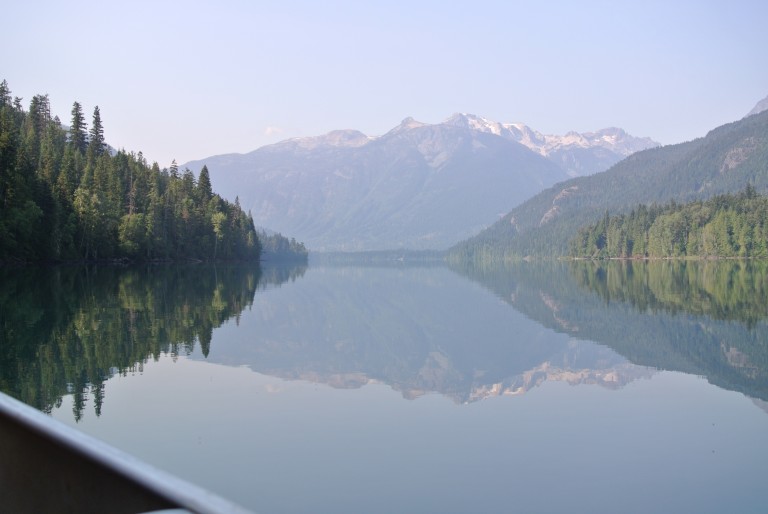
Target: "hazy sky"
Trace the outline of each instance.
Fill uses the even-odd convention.
[[[721,124],[739,119],[768,93],[768,1],[559,1],[273,1],[113,1],[2,1],[3,28],[0,32],[0,79],[7,79],[13,95],[23,97],[25,109],[33,94],[49,94],[53,112],[68,124],[73,101],[81,102],[89,122],[95,105],[99,105],[107,139],[113,146],[139,152],[166,168],[174,158],[180,163],[217,154],[249,151],[284,138],[322,134],[334,129],[353,128],[372,136],[382,134],[409,116],[428,123],[439,123],[455,112],[469,112],[500,122],[522,122],[541,132],[557,134],[619,126],[636,136],[649,136],[665,144],[692,139]]]

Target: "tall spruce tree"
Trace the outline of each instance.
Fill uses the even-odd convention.
[[[50,105],[48,95],[35,95],[30,104],[29,114],[36,133],[39,138],[41,138],[51,120]]]
[[[197,187],[199,196],[202,202],[206,203],[210,200],[213,195],[212,187],[209,174],[209,171],[206,165],[204,165],[200,172]]]
[[[69,139],[70,144],[78,151],[83,154],[86,152],[87,146],[87,141],[86,126],[81,105],[77,102],[74,102],[71,113],[72,117],[70,126]]]
[[[103,128],[99,108],[97,105],[94,109],[92,126],[90,132],[90,139],[89,144],[96,156],[100,155],[105,151],[106,146],[103,133]]]
[[[11,93],[8,85],[6,80],[3,80],[0,84],[0,107],[11,106]]]

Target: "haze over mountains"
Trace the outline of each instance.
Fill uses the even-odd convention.
[[[673,200],[680,203],[709,198],[718,194],[741,192],[750,183],[758,193],[768,193],[768,111],[763,110],[732,123],[716,128],[703,137],[689,142],[652,149],[634,154],[603,173],[571,179],[543,191],[516,207],[492,226],[452,249],[453,256],[460,258],[502,259],[527,256],[566,256],[568,241],[576,235],[580,227],[594,222],[607,211],[613,214],[628,212],[639,204],[666,203]]]
[[[221,155],[184,164],[195,171],[207,164],[213,183],[226,199],[238,196],[244,209],[251,210],[255,223],[302,240],[310,250],[360,251],[403,248],[416,249],[444,249],[482,230],[524,200],[557,182],[602,171],[638,150],[659,146],[652,139],[633,137],[617,127],[583,134],[572,132],[562,136],[544,135],[520,123],[502,124],[469,114],[456,114],[440,124],[425,124],[409,118],[382,136],[372,137],[355,130],[337,130],[321,136],[291,139],[244,154]]]

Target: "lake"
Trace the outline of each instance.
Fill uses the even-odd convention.
[[[768,501],[768,263],[740,261],[693,262],[523,263],[503,267],[323,264],[297,268],[220,266],[66,267],[0,270],[0,389],[61,421],[259,513],[348,512],[481,513],[534,512],[766,512]]]

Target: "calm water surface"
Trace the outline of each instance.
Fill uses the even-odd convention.
[[[386,267],[323,266],[292,270],[194,267],[131,269],[64,269],[6,272],[0,281],[0,308],[3,316],[0,384],[4,390],[67,423],[258,512],[765,512],[768,505],[768,306],[768,269],[760,263],[523,264],[506,268]]]

